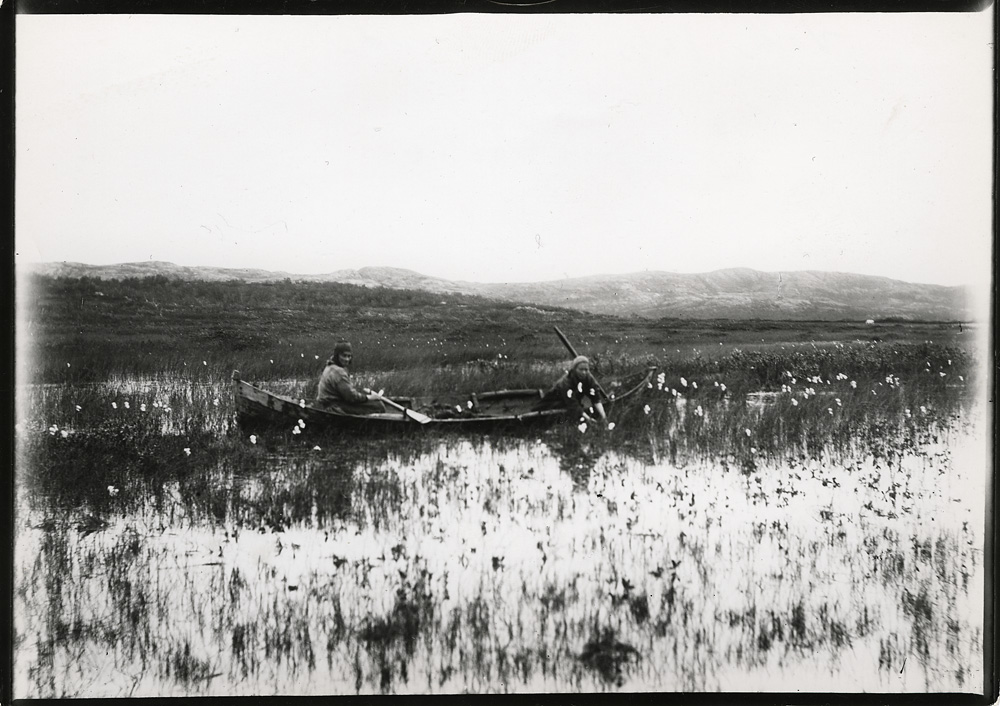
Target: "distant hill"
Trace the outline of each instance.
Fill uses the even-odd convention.
[[[551,305],[557,305],[602,313],[648,317],[802,320],[857,320],[895,318],[910,320],[965,320],[969,314],[965,288],[908,283],[887,278],[843,273],[804,271],[766,273],[748,269],[726,269],[702,274],[683,274],[652,271],[613,277],[599,276],[542,283],[504,285],[492,295]]]
[[[529,304],[564,307],[596,313],[651,318],[711,319],[830,320],[898,319],[903,320],[941,321],[967,320],[970,316],[967,291],[962,287],[908,283],[883,277],[818,271],[766,272],[740,268],[697,274],[650,271],[619,275],[603,275],[530,283],[477,283],[429,277],[410,270],[386,267],[370,267],[313,275],[304,275],[261,270],[179,266],[172,263],[152,261],[111,265],[89,265],[81,263],[48,263],[26,266],[27,271],[53,276],[119,279],[160,275],[175,279],[219,281],[236,279],[251,282],[282,280],[333,282],[444,293],[461,293]]]

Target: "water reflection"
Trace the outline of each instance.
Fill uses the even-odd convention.
[[[956,430],[934,442],[903,448],[890,460],[861,455],[845,468],[815,458],[774,464],[761,457],[751,472],[706,461],[677,466],[661,455],[629,453],[565,432],[472,440],[428,435],[390,445],[379,439],[326,439],[315,446],[241,445],[239,452],[204,458],[179,454],[181,466],[119,480],[119,494],[102,493],[106,475],[83,505],[55,502],[58,494],[20,493],[16,558],[18,582],[16,692],[36,696],[129,696],[501,691],[767,689],[962,690],[981,683],[982,538],[974,508],[984,489],[960,456],[980,441]]]

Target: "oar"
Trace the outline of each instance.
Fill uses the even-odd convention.
[[[558,327],[559,326],[553,326],[555,332],[569,352],[574,358],[579,355],[568,339]],[[597,381],[596,382],[596,376],[594,379],[598,389],[606,398],[610,398]]]
[[[426,424],[432,421],[431,417],[425,415],[414,410],[405,407],[388,398],[385,397],[380,393],[375,392],[368,390],[376,395],[379,399],[400,411],[401,411],[409,418],[421,424]]]

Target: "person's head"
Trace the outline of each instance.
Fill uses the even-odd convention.
[[[333,364],[343,367],[347,367],[351,362],[353,358],[353,354],[351,344],[346,341],[339,341],[336,345],[330,360]]]
[[[573,359],[570,369],[571,372],[577,375],[586,375],[590,373],[590,364],[589,359],[585,356],[580,355]]]

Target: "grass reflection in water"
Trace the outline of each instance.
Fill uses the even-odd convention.
[[[471,439],[428,435],[407,439],[243,439],[218,388],[136,389],[44,390],[30,407],[40,414],[20,428],[19,467],[30,469],[18,489],[16,566],[17,694],[43,696],[603,690],[838,689],[850,673],[851,688],[886,691],[973,688],[981,679],[982,536],[974,514],[977,480],[960,457],[975,428],[968,410],[944,405],[924,421],[884,410],[855,427],[829,427],[826,437],[789,428],[793,421],[740,407],[738,413],[669,399],[619,416],[617,432],[583,435],[572,425],[536,435]],[[62,410],[85,415],[45,431]]]

